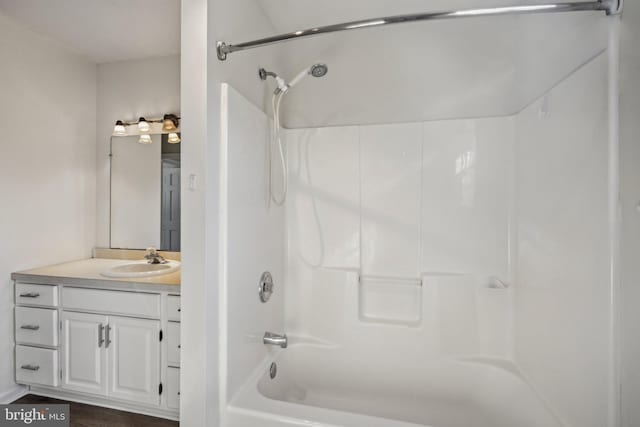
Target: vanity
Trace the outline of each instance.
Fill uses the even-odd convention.
[[[95,248],[91,258],[13,273],[15,296],[14,328],[15,346],[15,381],[29,387],[29,393],[179,420],[180,392],[180,329],[181,313],[180,290],[180,146],[178,115],[169,114],[162,120],[149,120],[144,130],[138,123],[118,122],[110,141],[110,161],[109,222],[103,227],[109,234],[98,238],[107,248]],[[162,248],[159,252],[152,248],[143,250],[150,246]]]
[[[144,251],[96,250],[95,258],[13,273],[12,278],[15,284],[15,356],[16,382],[28,386],[33,394],[98,405],[172,419],[178,419],[180,394],[180,270],[161,274],[147,273],[146,260],[141,260]],[[179,253],[167,253],[166,258],[174,257],[173,265],[179,264]]]

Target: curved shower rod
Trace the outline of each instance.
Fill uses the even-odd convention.
[[[586,2],[537,4],[538,5],[524,5],[437,12],[433,12],[399,15],[361,20],[306,29],[237,44],[228,44],[223,41],[218,41],[216,46],[218,59],[222,61],[226,60],[228,54],[236,52],[307,37],[337,32],[382,26],[387,25],[424,21],[472,17],[517,14],[550,13],[588,11],[604,11],[609,15],[621,13],[623,0],[595,0]]]

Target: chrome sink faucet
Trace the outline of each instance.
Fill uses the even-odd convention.
[[[263,343],[266,345],[278,346],[284,349],[288,347],[288,339],[286,335],[280,335],[269,332],[265,332],[263,339]]]
[[[164,257],[163,257],[159,254],[155,248],[151,247],[150,247],[148,248],[147,249],[147,254],[145,254],[144,258],[147,259],[149,264],[162,264],[167,263],[167,262]]]

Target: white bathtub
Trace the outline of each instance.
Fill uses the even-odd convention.
[[[558,427],[565,426],[551,412],[510,362],[485,360],[458,360],[396,353],[381,342],[379,351],[372,357],[343,349],[304,344],[292,346],[279,352],[261,368],[235,398],[226,410],[225,427],[273,427],[289,425],[311,426],[378,427],[401,427],[418,426],[441,427]],[[275,379],[270,378],[269,369],[272,359],[278,365]]]

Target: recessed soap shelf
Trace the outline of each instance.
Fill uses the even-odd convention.
[[[361,321],[366,322],[408,326],[419,326],[422,320],[422,280],[417,278],[392,278],[368,276],[360,276],[358,294],[359,304],[359,317]]]

